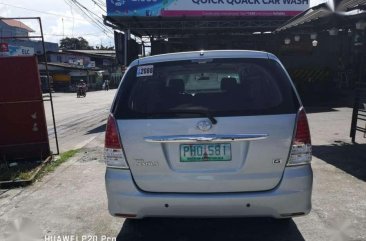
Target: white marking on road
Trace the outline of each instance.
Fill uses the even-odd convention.
[[[87,145],[88,144],[92,141],[97,137],[97,136],[98,135],[94,136],[76,145],[75,144],[75,149],[80,149]]]

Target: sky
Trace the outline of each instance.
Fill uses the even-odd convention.
[[[41,17],[42,21],[44,35],[46,41],[59,43],[59,40],[65,37],[77,37],[82,36],[93,46],[101,45],[106,46],[114,46],[113,33],[109,27],[104,26],[104,30],[99,27],[88,18],[85,15],[77,6],[71,2],[75,0],[0,0],[0,17]],[[93,17],[99,17],[101,22],[102,15],[106,15],[105,8],[105,0],[77,0],[90,11]],[[35,36],[40,34],[38,21],[30,20],[21,20],[23,22],[36,31]]]
[[[90,11],[93,18],[99,18],[101,22],[102,15],[106,15],[105,8],[105,4],[106,0],[0,0],[0,17],[41,17],[42,21],[45,40],[51,42],[59,42],[59,40],[65,37],[77,37],[82,36],[93,46],[98,46],[102,44],[104,46],[114,46],[113,33],[110,28],[103,26],[99,27],[88,18],[85,15],[72,1],[77,1]],[[21,20],[37,32],[33,34],[39,34],[38,21],[25,21]],[[310,0],[310,6],[316,5],[327,0]]]

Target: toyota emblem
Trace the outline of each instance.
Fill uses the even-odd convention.
[[[212,123],[208,120],[202,120],[204,121],[199,121],[197,124],[197,128],[202,131],[207,131],[211,129],[212,127]]]

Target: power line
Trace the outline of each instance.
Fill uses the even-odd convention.
[[[79,0],[66,0],[68,1],[78,8],[91,22],[91,23],[95,24],[98,28],[102,30],[104,34],[108,36],[107,33],[108,31],[111,35],[113,33],[110,29],[105,26],[101,20],[102,20],[101,16],[98,15],[92,12],[78,1]]]
[[[101,0],[94,0],[97,2],[103,7],[106,8],[106,2]],[[95,2],[93,0],[91,1]]]
[[[0,2],[0,5],[21,9],[28,11],[40,13],[59,17],[66,19],[68,19],[64,21],[68,21],[72,20],[73,24],[73,30],[74,32],[74,28],[75,20],[78,20],[85,21],[85,18],[80,18],[74,17],[73,8],[74,3],[73,2],[69,3],[65,0],[63,1],[68,5],[69,5],[72,16],[72,17],[60,14],[43,11],[30,8],[23,7],[11,4],[5,3]],[[92,25],[96,25],[96,26],[108,39],[113,38],[113,36],[111,36],[112,32],[110,29],[106,28],[106,27],[103,23],[103,22],[94,17],[94,20]],[[88,36],[93,36],[97,37],[101,35],[102,34],[94,33],[87,33],[85,34],[81,34],[79,35]],[[43,35],[48,36],[61,37],[65,37],[64,34],[48,34],[46,33]],[[89,10],[84,6],[82,6],[86,9],[88,13],[83,12],[88,18],[93,19],[93,16],[88,16],[89,12],[90,15],[90,10]],[[98,16],[94,14],[93,12],[93,15]],[[74,36],[72,33],[72,37]],[[100,19],[102,19],[101,16]],[[68,0],[71,1],[73,0]]]
[[[73,18],[72,23],[72,36],[74,36],[74,31],[75,23],[75,19],[72,7],[71,3],[70,5],[66,0],[63,1],[69,6],[72,17]]]
[[[98,4],[99,3],[94,0],[91,0],[94,4],[98,6],[100,9],[106,13],[106,9],[102,7]]]
[[[72,0],[68,0],[71,4],[75,5],[81,12],[82,13],[87,17],[89,21],[93,21],[91,23],[96,25],[102,32],[105,32],[104,26],[101,26],[100,23],[91,16],[89,16],[89,14],[83,10],[84,9],[80,7],[77,3]]]
[[[88,9],[88,8],[83,5],[77,0],[70,0],[72,1],[78,5],[79,5],[79,7],[83,9],[88,13],[90,14],[88,15],[92,15],[95,17],[91,17],[95,20],[105,28],[109,30],[109,28],[106,28],[102,21],[103,21],[102,17],[101,16],[96,14]]]
[[[96,33],[81,33],[78,35],[85,36],[100,36],[100,34]],[[49,36],[62,37],[65,35],[61,34],[44,34],[45,36]],[[66,35],[67,37],[67,34]]]
[[[22,9],[35,12],[41,13],[49,15],[52,15],[65,18],[72,19],[74,18],[72,17],[71,17],[63,15],[42,11],[37,10],[28,8],[18,6],[5,3],[0,3],[2,5],[3,5],[16,8]],[[79,18],[75,18],[79,20],[85,20],[80,18]]]
[[[72,0],[75,2],[79,5],[79,7],[84,14],[92,21],[98,25],[96,26],[98,26],[104,30],[105,34],[108,32],[108,33],[112,34],[113,32],[113,31],[105,26],[103,22],[103,18],[100,16],[99,16],[92,12],[84,6],[77,1],[78,0]]]
[[[86,17],[100,29],[109,37],[111,37],[106,34],[108,33],[113,34],[113,31],[109,28],[106,27],[103,22],[103,18],[99,15],[98,15],[91,11],[77,0],[66,0],[68,1],[72,4],[76,6]],[[105,12],[107,11],[99,5],[95,0],[91,0],[96,4],[97,4],[99,8]]]
[[[106,7],[106,2],[101,0],[97,0],[99,3],[105,7]]]

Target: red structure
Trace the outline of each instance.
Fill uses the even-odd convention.
[[[46,120],[42,96],[40,79],[37,60],[35,56],[25,57],[10,57],[0,58],[0,152],[0,162],[5,161],[22,159],[27,160],[33,159],[43,160],[50,155],[50,150]]]

